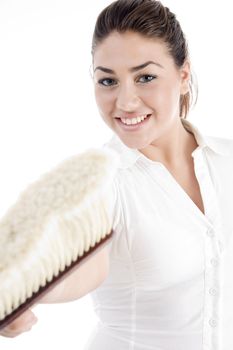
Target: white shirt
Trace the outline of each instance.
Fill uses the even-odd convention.
[[[192,154],[194,160],[195,172],[200,188],[205,210],[205,216],[194,203],[163,164],[149,159],[136,149],[129,149],[116,135],[103,147],[110,147],[120,155],[120,165],[112,188],[116,199],[115,204],[114,237],[110,247],[110,273],[101,286],[91,293],[96,313],[100,320],[87,345],[87,350],[233,350],[233,171],[233,140],[214,137],[204,137],[196,127],[188,121],[183,119],[183,126],[194,134],[198,145]]]

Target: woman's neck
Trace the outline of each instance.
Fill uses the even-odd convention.
[[[175,168],[179,166],[192,160],[191,155],[194,150],[198,147],[196,140],[193,134],[185,129],[183,125],[180,119],[176,124],[171,127],[169,132],[167,133],[165,137],[159,139],[152,143],[147,147],[139,151],[142,153],[148,158],[155,161],[159,161],[170,168]]]

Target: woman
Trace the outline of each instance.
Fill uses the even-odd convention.
[[[233,304],[231,300],[233,293],[233,280],[230,267],[233,262],[233,248],[232,244],[233,224],[232,214],[233,200],[233,141],[214,137],[204,137],[196,127],[186,120],[192,99],[192,78],[187,43],[179,23],[173,13],[159,2],[152,0],[118,0],[103,10],[98,17],[93,37],[93,78],[96,101],[101,116],[114,133],[114,137],[104,146],[112,148],[120,154],[120,165],[114,184],[115,204],[114,239],[110,247],[104,249],[42,300],[46,303],[73,300],[91,292],[100,321],[87,344],[87,349],[136,350],[187,350],[208,349],[229,350],[233,344],[233,336],[231,331]],[[14,336],[31,328],[35,318],[32,312],[28,311],[4,330],[3,335]]]

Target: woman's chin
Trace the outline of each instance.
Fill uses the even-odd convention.
[[[118,136],[121,140],[128,148],[140,150],[146,148],[148,145],[148,143],[144,142],[140,141],[142,140],[135,139],[135,140],[123,137],[122,138],[119,134]]]

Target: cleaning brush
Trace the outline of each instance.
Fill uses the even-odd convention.
[[[93,148],[65,160],[53,169],[43,175],[37,180],[29,185],[19,196],[14,205],[10,207],[0,222],[0,329],[6,326],[37,301],[46,293],[82,263],[108,243],[113,234],[113,214],[114,200],[111,188],[119,161],[118,155],[114,151],[104,148],[98,149]]]

